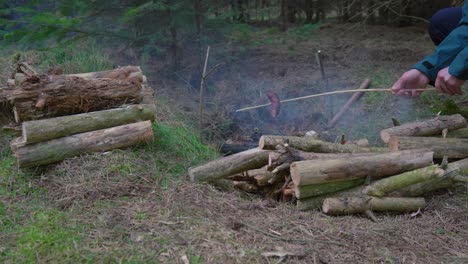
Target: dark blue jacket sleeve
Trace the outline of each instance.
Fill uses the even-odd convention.
[[[444,68],[449,67],[449,73],[460,79],[467,80],[468,78],[468,48],[467,50],[468,42],[468,2],[465,2],[463,9],[463,17],[458,27],[451,32],[440,44],[436,49],[434,53],[425,58],[413,67],[429,77],[432,82],[434,82],[439,71]]]

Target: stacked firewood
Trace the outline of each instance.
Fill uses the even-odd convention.
[[[133,66],[120,67],[116,69],[107,71],[67,75],[39,74],[27,64],[20,63],[17,71],[8,82],[8,87],[0,90],[0,101],[7,102],[13,112],[15,125],[21,136],[11,141],[11,148],[18,161],[19,167],[25,168],[49,164],[84,153],[105,151],[137,145],[153,140],[152,122],[155,117],[155,107],[152,92],[148,86],[146,78],[139,67]]]
[[[201,182],[209,182],[219,186],[234,186],[242,191],[259,194],[282,201],[295,203],[298,209],[305,210],[322,208],[324,212],[332,215],[353,213],[366,213],[373,218],[372,211],[408,212],[417,210],[425,207],[424,195],[438,189],[449,187],[460,181],[468,181],[464,174],[468,166],[468,141],[464,139],[467,123],[461,115],[439,116],[430,120],[400,125],[382,131],[381,136],[382,140],[389,144],[389,148],[374,148],[367,146],[360,141],[351,144],[344,139],[339,143],[324,142],[314,137],[262,136],[258,148],[221,158],[196,167],[190,168],[188,173],[192,181]],[[434,161],[440,161],[441,165],[434,165]]]

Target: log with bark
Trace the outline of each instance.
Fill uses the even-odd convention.
[[[468,138],[468,128],[460,128],[462,129],[452,130],[454,131],[449,131],[446,136],[448,138]]]
[[[154,105],[129,105],[124,107],[81,114],[31,121],[22,122],[22,132],[24,144],[30,144],[81,133],[113,127],[147,120],[154,121],[155,117],[155,110]]]
[[[119,80],[134,79],[136,78],[139,79],[141,78],[143,83],[147,83],[141,69],[141,67],[137,66],[124,66],[111,70],[85,73],[73,74],[69,74],[65,76],[73,76],[82,78],[87,79],[92,79],[107,78]]]
[[[373,182],[367,186],[359,186],[339,192],[298,200],[297,207],[300,210],[307,210],[318,209],[326,198],[335,197],[344,197],[365,196],[374,195],[379,197],[383,196],[398,197],[417,197],[425,195],[433,191],[451,187],[457,182],[466,181],[466,177],[461,176],[467,173],[468,167],[468,159],[464,159],[456,162],[449,163],[445,170],[437,166],[432,165],[427,167],[407,172]]]
[[[468,159],[463,159],[455,162],[449,163],[442,176],[440,177],[432,177],[418,183],[413,184],[397,190],[395,190],[389,193],[388,196],[397,197],[415,197],[422,196],[437,190],[449,188],[458,182],[466,182],[466,175],[468,175]]]
[[[83,133],[24,146],[13,140],[11,145],[14,155],[18,161],[19,167],[24,168],[50,164],[56,162],[85,153],[105,151],[133,146],[147,143],[154,139],[151,121],[142,122],[124,125],[101,130]]]
[[[259,145],[259,149],[273,150],[279,145],[287,144],[291,147],[297,149],[309,152],[328,153],[353,153],[372,152],[370,151],[379,152],[383,152],[388,150],[380,148],[368,148],[360,147],[356,145],[344,145],[333,143],[326,142],[318,140],[312,137],[277,136],[264,135],[260,138]]]
[[[326,195],[315,196],[304,198],[297,201],[297,209],[302,211],[309,210],[319,209],[322,205],[323,201],[328,198],[347,197],[368,197],[367,191],[371,193],[380,185],[380,191],[386,191],[392,193],[392,191],[397,190],[402,187],[401,181],[390,179],[391,177],[373,182],[370,186],[359,186],[334,193],[324,194]],[[419,182],[416,180],[408,179],[407,183],[411,185],[411,182]],[[386,180],[387,185],[382,186],[380,181]],[[389,195],[390,196],[398,197],[401,196],[407,196],[405,195]],[[409,174],[419,178],[418,174]],[[441,175],[435,174],[432,175],[436,177]],[[392,177],[397,177],[396,175]]]
[[[191,181],[198,182],[214,182],[232,175],[246,171],[260,168],[268,164],[269,151],[257,149],[252,149],[250,150],[214,160],[202,165],[190,168],[188,172]]]
[[[443,129],[447,128],[450,131],[458,129],[467,127],[467,123],[464,117],[459,114],[448,116],[439,116],[433,119],[422,121],[404,124],[390,128],[385,129],[381,131],[380,135],[383,142],[388,143],[391,136],[429,136],[440,135]]]
[[[357,179],[369,177],[374,180],[412,170],[430,165],[433,161],[433,153],[426,150],[410,150],[390,153],[382,153],[371,156],[359,157],[344,159],[301,161],[292,163],[290,171],[293,181],[296,186],[302,186],[306,185]]]
[[[335,182],[329,182],[325,183],[308,185],[300,186],[295,186],[295,195],[297,199],[305,199],[310,197],[319,196],[344,190],[364,184],[365,179],[356,179],[352,180]]]
[[[424,148],[429,149],[434,152],[434,158],[440,159],[446,156],[451,159],[459,159],[468,157],[468,139],[454,138],[425,137],[414,137],[392,136],[389,141],[388,145],[391,151],[397,151],[415,149],[419,149]]]
[[[270,171],[281,165],[287,163],[291,163],[295,161],[314,160],[321,159],[319,160],[328,159],[346,159],[356,157],[369,157],[377,154],[373,152],[353,153],[323,153],[307,152],[288,147],[285,151],[278,152],[280,151],[271,152],[269,159],[269,165]]]
[[[6,96],[7,100],[14,102],[14,106],[15,120],[18,122],[83,113],[102,110],[116,107],[126,104],[136,104],[141,102],[142,98],[142,78],[127,79],[123,80],[106,78],[98,79],[88,79],[72,76],[53,76],[41,75],[28,78],[25,82],[15,89],[10,90]]]
[[[394,197],[390,198],[362,197],[341,197],[339,198],[328,198],[324,200],[322,208],[325,214],[334,215],[356,214],[361,213],[365,213],[366,211],[385,212],[410,212],[425,208],[426,203],[424,198],[406,198]]]

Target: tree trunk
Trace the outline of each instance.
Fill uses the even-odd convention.
[[[198,182],[213,182],[241,172],[260,168],[268,164],[269,151],[257,149],[253,149],[230,156],[217,159],[200,166],[189,168],[188,173],[191,181]]]
[[[25,146],[18,146],[13,141],[12,146],[13,153],[18,160],[19,167],[23,168],[32,167],[49,164],[56,162],[85,153],[105,151],[119,148],[123,148],[146,143],[153,140],[153,133],[151,121],[145,121],[143,122],[135,123],[116,127],[84,133]]]
[[[313,137],[305,137],[283,136],[271,136],[265,135],[260,138],[259,143],[259,149],[267,149],[274,150],[277,145],[285,144],[286,143],[292,148],[310,152],[327,153],[358,153],[376,151],[382,152],[386,149],[376,149],[365,148],[354,145],[349,144],[344,145],[333,143],[326,142],[318,140]]]
[[[459,159],[468,157],[468,139],[450,138],[424,137],[408,137],[392,136],[389,141],[388,145],[391,151],[395,151],[415,149],[428,149],[434,152],[434,158],[442,158],[446,156],[451,159]]]
[[[126,104],[131,104],[140,103],[142,99],[142,78],[120,80],[106,78],[92,79],[88,79],[72,76],[50,76],[42,75],[31,77],[19,87],[8,92],[7,99],[14,102],[14,106],[15,120],[18,122],[82,113],[107,109],[116,107]]]
[[[314,16],[315,10],[314,5],[315,1],[311,0],[305,0],[304,7],[304,9],[306,17],[306,23],[310,24],[314,22],[313,18]]]
[[[281,21],[282,21],[281,25],[281,29],[283,32],[287,31],[288,23],[287,17],[288,13],[288,7],[287,0],[280,0],[281,8]]]
[[[458,114],[454,115],[448,116],[439,116],[433,119],[424,121],[409,123],[394,127],[382,130],[380,134],[381,138],[383,142],[388,143],[391,136],[427,136],[440,135],[445,128],[446,128],[450,131],[466,127],[467,123],[464,117]]]
[[[327,194],[334,193],[364,184],[365,179],[354,179],[354,180],[335,182],[308,185],[300,186],[295,186],[295,194],[297,199],[303,199],[315,196],[319,196]]]
[[[416,211],[425,207],[426,203],[424,198],[379,198],[371,197],[373,198],[347,197],[341,198],[328,198],[324,200],[322,209],[325,214],[334,215],[356,214],[368,211],[385,212],[402,212],[400,213]]]
[[[433,163],[433,153],[425,150],[410,150],[398,152],[377,154],[369,157],[358,157],[345,159],[341,159],[302,161],[292,163],[290,171],[294,184],[297,186],[349,180],[370,177],[373,179],[377,179],[424,167]]]
[[[46,141],[52,139],[59,138],[71,135],[108,128],[127,124],[149,120],[154,121],[155,117],[155,110],[153,105],[129,105],[122,108],[113,109],[68,116],[58,117],[54,118],[23,122],[22,125],[22,131],[24,143],[28,144]]]

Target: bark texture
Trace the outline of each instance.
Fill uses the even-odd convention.
[[[265,135],[260,138],[259,145],[260,150],[261,149],[273,150],[277,147],[275,146],[287,144],[292,148],[309,152],[328,153],[358,153],[376,151],[385,151],[385,149],[373,149],[361,147],[354,145],[349,144],[344,145],[333,143],[326,142],[318,140],[313,137],[305,137],[283,136],[265,136]]]
[[[303,199],[315,196],[326,195],[324,194],[334,193],[364,184],[365,179],[357,179],[353,180],[336,182],[325,183],[300,186],[295,186],[295,194],[297,199]]]
[[[416,211],[425,207],[426,203],[424,198],[382,198],[368,197],[364,198],[358,197],[343,197],[341,198],[328,198],[324,200],[322,208],[325,214],[334,215],[342,215],[363,213],[367,211],[386,212],[398,212],[402,213],[407,212]]]
[[[154,121],[155,117],[155,110],[153,105],[129,105],[124,107],[107,110],[74,115],[39,120],[23,122],[22,127],[23,138],[25,144],[30,144],[81,133],[113,127],[147,120]]]
[[[442,158],[445,156],[452,159],[459,159],[468,157],[468,139],[452,138],[426,137],[414,137],[392,136],[389,141],[389,147],[391,151],[397,151],[415,149],[428,149],[434,152],[434,158]]]
[[[12,143],[12,150],[18,161],[19,167],[23,168],[32,167],[49,164],[56,162],[85,153],[105,151],[114,149],[130,147],[135,145],[144,144],[153,140],[153,133],[151,121],[145,121],[143,122],[135,123],[121,126],[74,135],[39,143],[23,146]]]
[[[380,134],[381,138],[383,142],[388,143],[391,136],[429,136],[440,135],[443,129],[447,128],[450,131],[466,127],[467,123],[464,117],[459,114],[448,116],[439,116],[435,118],[430,120],[408,123],[398,126],[382,130]]]
[[[383,153],[374,155],[370,157],[359,157],[344,159],[301,161],[292,163],[290,170],[293,182],[297,186],[302,186],[306,185],[349,180],[371,177],[374,180],[431,165],[433,161],[433,153],[425,150],[410,150],[391,153]]]
[[[460,175],[468,175],[468,159],[464,159],[455,162],[449,163],[442,177],[438,177],[430,178],[426,180],[389,193],[388,196],[399,197],[415,197],[422,196],[437,190],[448,188],[452,186],[457,182],[456,178]]]
[[[230,156],[217,159],[196,167],[189,168],[188,173],[191,181],[198,182],[213,182],[241,172],[260,168],[268,164],[269,151],[257,149],[253,149],[247,151],[235,154]]]
[[[42,75],[37,76],[32,76],[15,89],[9,91],[6,96],[6,100],[14,102],[15,119],[18,122],[61,116],[97,111],[111,108],[118,107],[124,104],[139,104],[142,100],[142,80],[141,76],[136,78],[118,79],[103,78],[97,79],[87,79],[74,76],[64,76],[58,75],[54,76]]]

